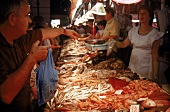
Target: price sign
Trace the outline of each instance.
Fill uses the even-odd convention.
[[[139,105],[131,105],[130,108],[130,112],[140,112],[139,107]]]

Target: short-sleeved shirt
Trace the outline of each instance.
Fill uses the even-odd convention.
[[[42,35],[41,30],[36,30],[32,31],[28,31],[27,34],[21,37],[16,40],[14,40],[13,45],[9,44],[0,32],[0,86],[8,77],[8,76],[19,68],[27,57],[29,52],[30,52],[32,46],[35,41],[40,40],[41,42],[42,38]],[[30,92],[31,92],[30,89],[29,78],[27,82],[22,89],[9,105],[8,105],[4,103],[0,100],[0,111],[5,112],[30,112],[31,107]]]
[[[138,33],[139,29],[139,26],[135,26],[129,31],[128,36],[128,38],[132,45],[133,45],[133,49],[131,53],[131,56],[129,64],[129,68],[133,71],[144,77],[149,79],[153,79],[152,58],[152,46],[154,41],[160,39],[163,35],[163,33],[158,31],[157,29],[153,28],[149,33],[145,35],[141,35]]]
[[[109,35],[114,35],[119,36],[120,30],[120,25],[118,21],[116,20],[118,19],[112,18],[111,20],[107,21],[105,29],[103,35],[103,37],[105,37]]]
[[[106,26],[103,33],[103,38],[107,36],[112,35],[119,37],[120,31],[120,24],[116,18],[115,20],[114,16],[111,20],[107,21]],[[112,49],[114,52],[117,52],[117,49],[114,45]],[[110,42],[112,39],[109,39]]]

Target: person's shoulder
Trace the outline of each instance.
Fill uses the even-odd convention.
[[[138,30],[139,28],[139,26],[133,26],[130,31]]]
[[[112,25],[113,24],[117,24],[120,25],[120,22],[116,19],[118,18],[113,17],[111,20]]]
[[[118,21],[118,18],[114,17],[110,20],[114,21]]]
[[[162,33],[164,33],[158,30],[158,29],[153,27],[151,31],[153,34]]]
[[[138,29],[139,29],[139,26],[134,26],[131,28]]]
[[[153,27],[152,30],[156,32],[160,32],[158,29]]]
[[[158,30],[158,29],[153,27],[152,30],[152,34],[154,35],[158,35],[156,36],[162,37],[164,34],[165,33]]]
[[[139,27],[137,26],[133,26],[129,31],[130,34],[134,34],[138,33],[138,31]]]

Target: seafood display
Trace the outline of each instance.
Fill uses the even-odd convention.
[[[61,51],[59,59],[60,62],[58,78],[59,76],[57,91],[54,97],[47,104],[49,109],[56,111],[88,111],[99,112],[103,111],[108,112],[121,111],[126,112],[130,111],[131,105],[138,105],[140,110],[151,110],[151,109],[156,111],[157,109],[165,111],[170,107],[170,95],[163,90],[158,84],[149,80],[141,78],[140,76],[132,71],[126,67],[124,63],[120,59],[114,58],[107,59],[105,58],[101,59],[100,56],[105,56],[97,51],[89,51],[85,46],[83,41],[77,41],[69,39],[64,42],[65,43]],[[101,60],[96,63],[96,59]]]

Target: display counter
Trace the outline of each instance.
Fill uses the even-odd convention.
[[[59,69],[59,73],[58,75],[59,79],[58,84],[57,91],[54,97],[47,104],[49,109],[55,111],[85,111],[98,112],[102,111],[107,112],[122,111],[126,112],[130,111],[134,112],[133,109],[135,109],[143,111],[147,110],[152,111],[159,111],[157,110],[165,111],[169,108],[170,104],[170,97],[169,93],[161,88],[158,84],[149,80],[141,78],[140,75],[135,73],[126,67],[124,63],[120,59],[114,58],[107,59],[106,54],[101,51],[90,51],[85,45],[84,41],[77,41],[69,39],[65,41],[61,51],[58,64]]]

